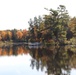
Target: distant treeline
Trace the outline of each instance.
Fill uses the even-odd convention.
[[[18,42],[27,41],[25,40],[26,38],[27,30],[26,29],[24,30],[19,30],[13,29],[15,30],[4,30],[0,31],[0,41],[7,41]]]

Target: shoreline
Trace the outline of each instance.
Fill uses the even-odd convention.
[[[24,44],[30,46],[36,46],[40,45],[49,46],[47,45],[54,46],[62,46],[71,45],[69,46],[73,45],[76,46],[76,44],[66,43],[68,44],[59,44],[53,43],[55,44],[51,43],[53,44],[49,43],[43,43],[37,42],[39,43],[35,42],[34,43],[32,42],[18,42],[6,41],[0,41],[0,47],[7,46],[20,45]]]

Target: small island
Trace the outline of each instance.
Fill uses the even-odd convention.
[[[29,44],[30,43],[46,44],[55,45],[69,45],[67,44],[71,45],[75,45],[76,43],[76,17],[71,18],[67,11],[65,6],[63,5],[59,5],[59,6],[56,10],[52,9],[49,9],[45,8],[46,11],[49,11],[49,14],[43,15],[45,16],[34,17],[33,21],[31,18],[28,23],[29,23],[29,28],[27,31],[26,29],[22,30],[12,29],[14,30],[6,30],[0,31],[0,46],[5,45],[10,45],[18,43],[20,44],[21,43]]]

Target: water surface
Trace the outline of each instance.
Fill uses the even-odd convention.
[[[0,75],[50,75],[48,74],[55,75],[76,75],[76,48],[73,46],[64,46],[66,47],[62,46],[63,47],[55,46],[33,46],[17,45],[13,45],[15,46],[10,46],[6,47],[4,46],[0,48]]]

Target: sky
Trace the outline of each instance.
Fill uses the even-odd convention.
[[[48,9],[52,8],[53,9],[58,9],[56,8],[60,5],[65,5],[67,10],[68,10],[70,16],[72,17],[76,16],[76,1],[74,0],[0,0],[0,30],[4,30],[11,29],[9,30],[14,29],[28,29],[29,25],[28,22],[31,17],[33,19],[36,15],[38,17],[40,14],[41,16],[48,13],[44,8],[48,8]]]

